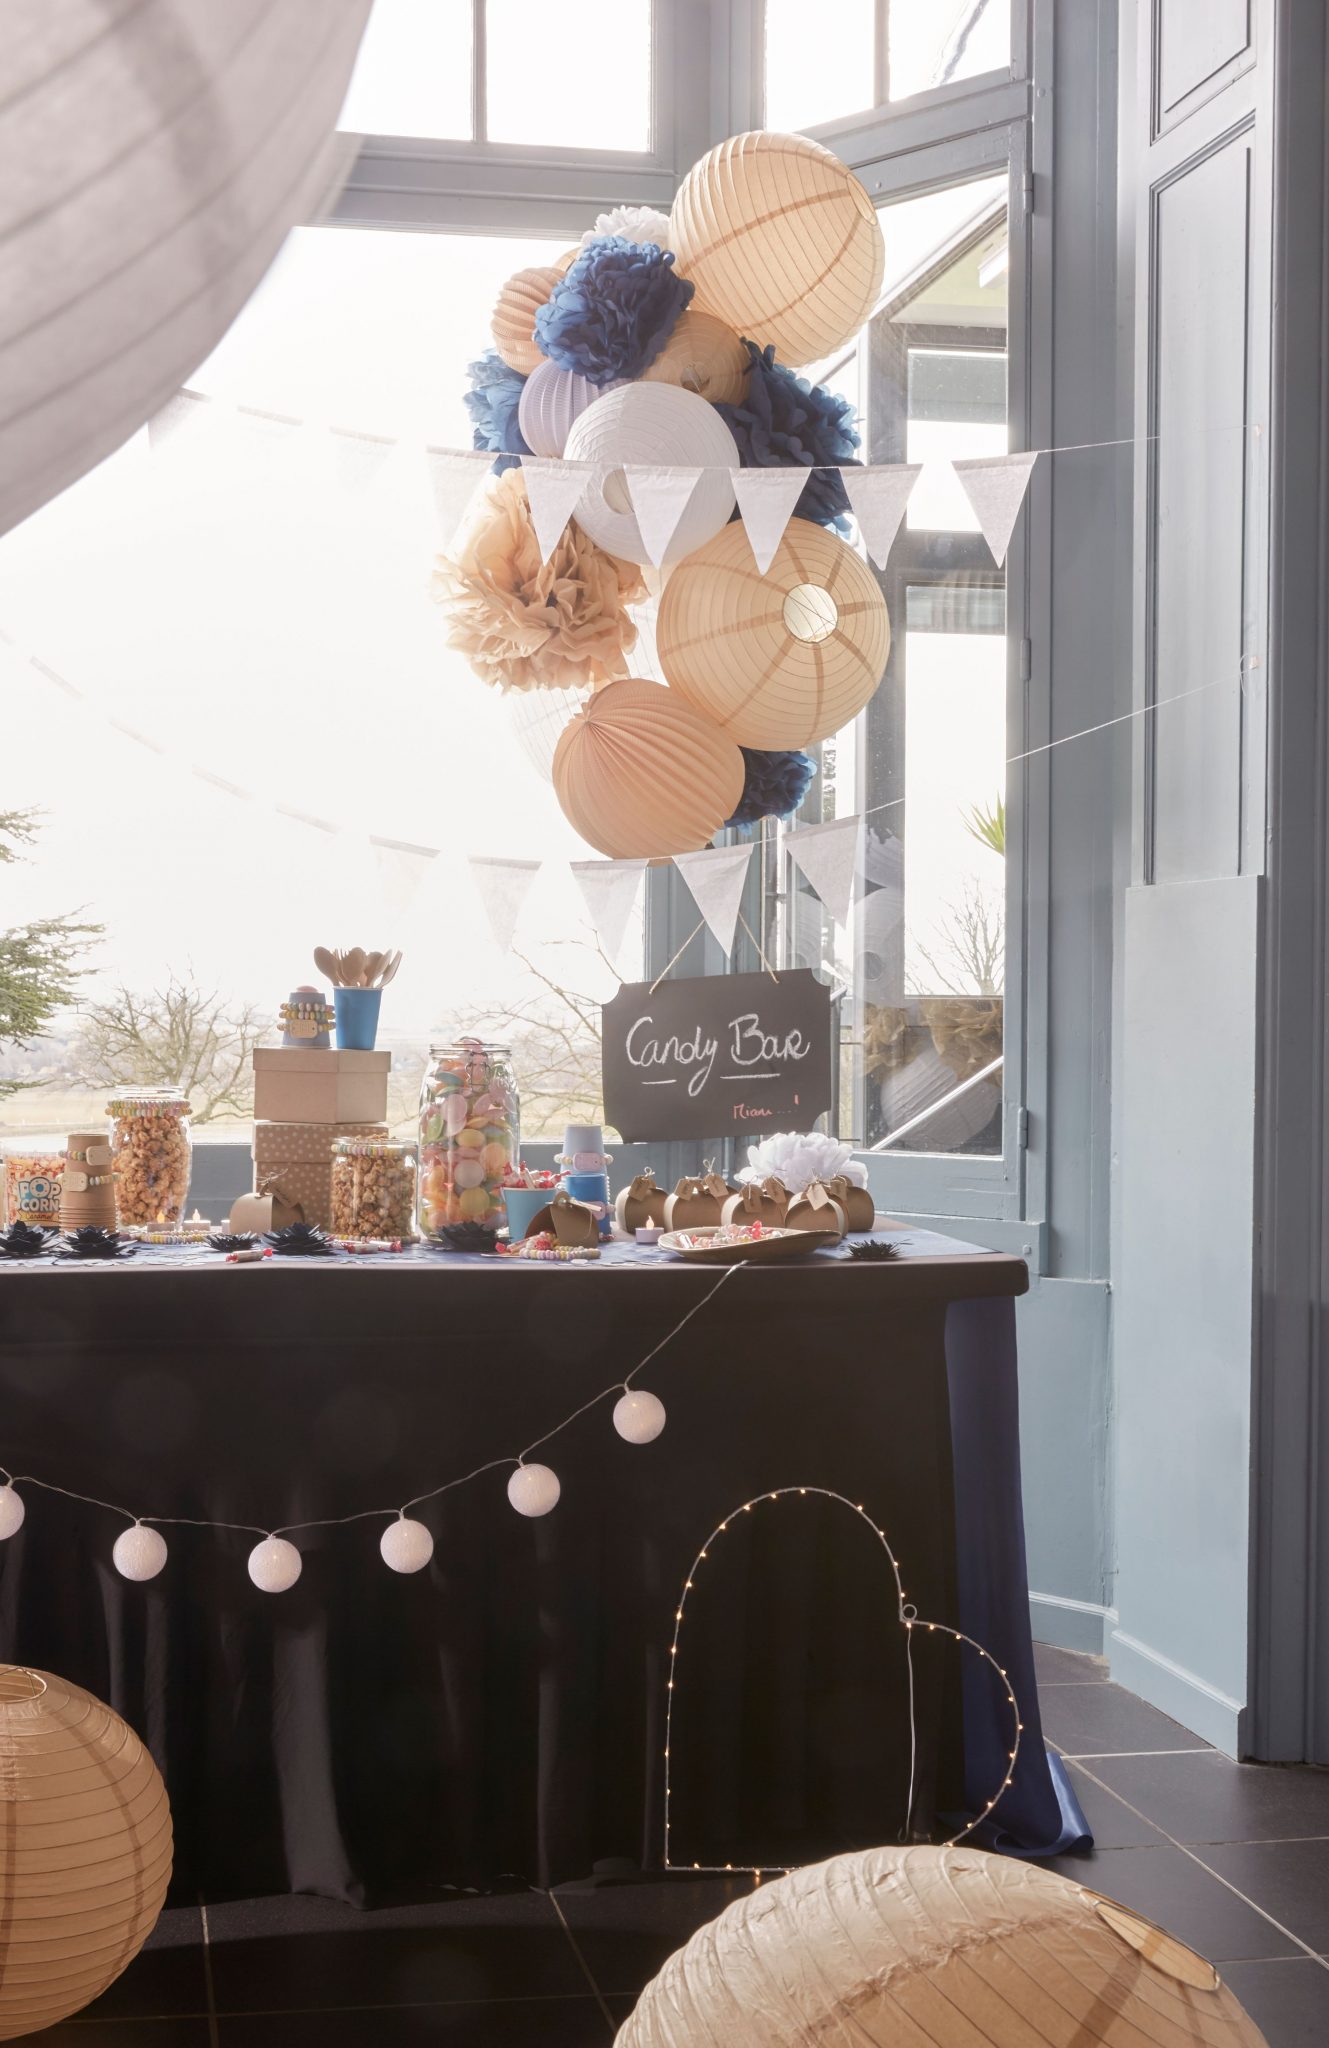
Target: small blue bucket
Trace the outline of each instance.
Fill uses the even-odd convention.
[[[337,1047],[344,1050],[374,1050],[379,1017],[382,994],[381,988],[337,987],[334,992],[334,999]]]
[[[516,1243],[525,1237],[535,1216],[551,1201],[554,1190],[522,1187],[509,1187],[502,1190],[506,1210],[510,1242]]]

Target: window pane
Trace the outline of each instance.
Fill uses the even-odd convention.
[[[894,101],[962,79],[1009,67],[1011,59],[1011,0],[889,0],[889,41],[890,99]]]
[[[472,0],[375,0],[338,126],[348,132],[439,139],[472,138]]]
[[[766,0],[765,125],[780,131],[801,131],[871,107],[875,96],[875,0],[838,0],[832,18],[811,14],[805,0]]]
[[[570,11],[551,5],[549,0],[487,0],[487,122],[492,141],[599,150],[645,151],[651,146],[651,0],[582,0]]]

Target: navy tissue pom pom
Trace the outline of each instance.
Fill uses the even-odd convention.
[[[851,401],[820,386],[814,386],[775,361],[773,347],[762,348],[745,339],[751,365],[748,394],[742,404],[719,403],[716,407],[735,437],[743,467],[837,465],[856,461],[860,438],[854,425]],[[849,504],[840,477],[833,467],[813,473],[795,505],[795,515],[846,532]]]
[[[613,235],[595,239],[581,252],[535,317],[535,341],[549,359],[598,385],[639,376],[659,356],[694,292],[694,285],[674,273],[674,255],[652,243],[637,244]]]
[[[800,807],[815,774],[815,762],[803,751],[766,751],[741,748],[745,767],[745,783],[738,806],[726,823],[731,826],[750,826],[766,816],[789,817]]]

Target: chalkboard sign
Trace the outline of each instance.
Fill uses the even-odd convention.
[[[650,984],[628,984],[602,1009],[604,1118],[626,1141],[704,1138],[809,1128],[832,1101],[831,995],[809,969],[782,971],[777,982],[765,973],[664,980],[652,991]]]

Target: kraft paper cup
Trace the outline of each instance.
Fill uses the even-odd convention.
[[[334,992],[337,1047],[344,1050],[372,1050],[375,1044],[382,994],[381,988],[338,988]]]

